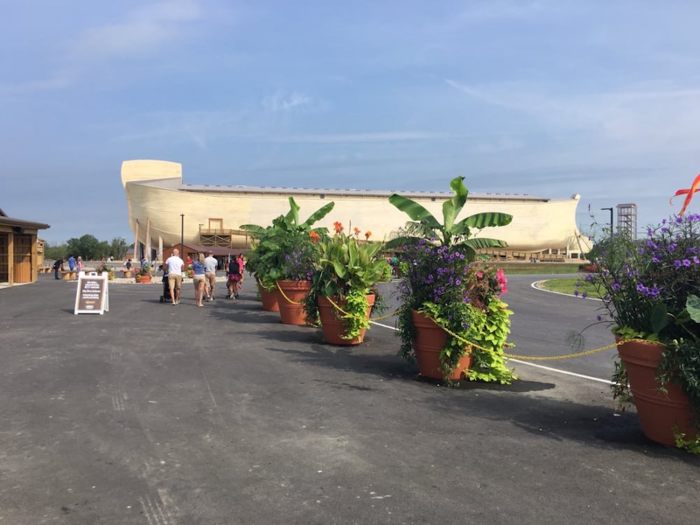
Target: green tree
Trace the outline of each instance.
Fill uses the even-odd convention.
[[[100,241],[92,235],[86,234],[79,238],[72,238],[67,241],[66,249],[68,255],[72,255],[76,257],[80,255],[87,260],[93,260],[101,258],[103,255],[100,253],[104,247],[100,247]]]
[[[47,242],[44,246],[44,255],[45,259],[53,259],[53,260],[65,257],[67,257],[67,248],[65,244],[61,244],[51,245]]]
[[[109,255],[113,257],[118,260],[123,260],[129,247],[128,246],[125,239],[122,237],[116,237],[111,240]]]
[[[105,241],[99,241],[97,248],[97,255],[94,259],[108,258],[111,252],[111,246],[109,242]]]

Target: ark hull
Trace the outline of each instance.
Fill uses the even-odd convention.
[[[138,221],[138,240],[155,248],[161,239],[165,248],[179,243],[184,213],[184,241],[200,245],[200,233],[220,228],[230,233],[245,224],[267,225],[276,217],[288,211],[288,197],[293,196],[301,208],[302,219],[331,200],[335,202],[334,210],[317,225],[330,228],[338,220],[351,232],[357,226],[362,232],[371,231],[373,239],[387,239],[406,223],[407,217],[387,201],[393,191],[373,191],[225,186],[199,186],[183,184],[180,164],[161,161],[125,161],[122,166],[122,181],[126,193],[131,229],[136,233]],[[575,253],[580,251],[576,238],[580,236],[575,223],[575,215],[580,196],[557,200],[529,196],[490,194],[471,194],[462,216],[489,211],[508,213],[514,216],[511,224],[503,228],[481,230],[477,236],[498,238],[507,242],[509,251],[536,252],[550,250]],[[442,216],[442,203],[452,195],[444,192],[397,192],[416,200],[438,217]],[[244,232],[233,232],[233,247],[245,247],[247,240]]]

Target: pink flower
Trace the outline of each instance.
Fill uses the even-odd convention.
[[[507,293],[508,289],[507,284],[507,279],[502,269],[498,269],[496,276],[496,280],[501,290],[499,296],[503,294]]]

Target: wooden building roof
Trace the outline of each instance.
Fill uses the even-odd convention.
[[[0,210],[0,225],[22,228],[39,229],[47,229],[51,227],[48,224],[14,218],[9,217],[1,208]]]

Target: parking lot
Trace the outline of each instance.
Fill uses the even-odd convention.
[[[368,333],[365,345],[351,348],[328,346],[316,329],[282,325],[277,313],[263,312],[249,279],[237,301],[221,299],[196,309],[191,286],[185,286],[181,305],[160,304],[161,285],[114,284],[110,288],[110,311],[102,315],[73,315],[76,284],[54,280],[50,274],[36,284],[0,289],[0,522],[14,525],[50,523],[103,524],[207,524],[540,523],[697,524],[700,459],[651,443],[642,435],[634,412],[616,413],[605,381],[611,368],[610,354],[546,365],[569,374],[514,362],[520,380],[511,386],[466,383],[456,390],[419,378],[415,367],[397,358],[398,340],[390,328],[375,326]],[[565,331],[584,328],[596,310],[593,304],[529,290],[530,276],[512,278],[507,299],[514,311],[512,339],[519,353],[566,353]],[[590,345],[609,343],[604,326],[591,332]]]

